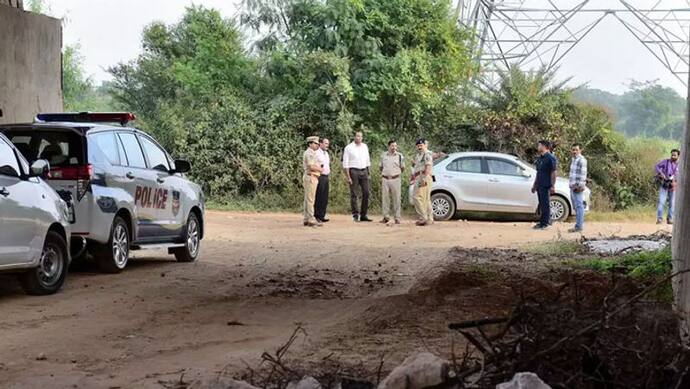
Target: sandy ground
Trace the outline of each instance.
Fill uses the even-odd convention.
[[[201,258],[194,264],[179,264],[161,251],[138,251],[128,270],[118,275],[104,275],[87,266],[71,273],[62,293],[46,297],[26,297],[12,278],[0,277],[0,388],[89,388],[172,387],[171,382],[206,377],[222,370],[240,372],[258,364],[261,353],[279,348],[300,322],[309,336],[301,338],[290,351],[307,359],[338,359],[367,366],[384,355],[389,368],[413,350],[426,349],[443,353],[442,342],[428,343],[424,338],[448,339],[446,319],[462,320],[479,313],[483,295],[491,291],[474,290],[475,305],[449,312],[406,315],[407,305],[424,305],[422,301],[396,299],[409,293],[419,275],[442,263],[454,247],[521,247],[533,243],[581,237],[565,232],[570,225],[558,225],[547,231],[532,231],[529,223],[451,221],[420,229],[408,221],[398,226],[386,226],[376,223],[353,223],[348,216],[335,216],[324,228],[302,228],[299,214],[256,214],[209,212]],[[587,236],[622,236],[653,233],[660,228],[652,224],[616,224],[588,223]]]

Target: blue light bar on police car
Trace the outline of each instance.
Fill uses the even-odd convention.
[[[126,112],[104,112],[100,113],[84,112],[78,113],[41,113],[36,116],[36,121],[47,122],[79,122],[102,123],[118,123],[125,126],[128,122],[136,120],[136,116],[132,113]]]

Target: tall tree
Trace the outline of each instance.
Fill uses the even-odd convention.
[[[427,113],[442,109],[449,100],[459,100],[457,91],[472,73],[468,41],[470,34],[460,28],[453,18],[449,2],[428,0],[245,0],[246,11],[241,20],[262,35],[256,46],[265,52],[280,53],[285,57],[308,61],[315,55],[328,57],[321,72],[328,77],[315,77],[308,85],[310,90],[331,90],[336,93],[321,99],[337,109],[332,115],[349,118],[368,127],[372,133],[384,136],[410,134],[433,131],[434,122],[424,122]],[[315,111],[327,113],[329,107],[317,106]],[[292,89],[283,89],[278,92],[294,96]],[[281,76],[271,71],[270,62],[267,70],[271,76]],[[345,98],[334,101],[336,94]],[[301,66],[307,69],[317,64]],[[343,125],[335,119],[336,126]],[[303,96],[296,99],[306,101]],[[294,84],[286,83],[292,88]]]

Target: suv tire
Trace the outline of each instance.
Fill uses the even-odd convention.
[[[107,273],[120,273],[126,267],[129,258],[130,240],[130,234],[128,225],[122,217],[116,216],[113,222],[108,243],[104,245],[97,245],[93,253],[97,264],[101,271]]]
[[[449,220],[454,217],[456,213],[456,209],[454,200],[448,195],[444,193],[441,192],[432,194],[431,199],[434,221],[445,221]]]
[[[183,233],[184,247],[177,248],[173,250],[175,257],[178,262],[192,262],[196,260],[200,252],[201,228],[198,217],[194,212],[191,212],[188,217]]]
[[[64,282],[67,274],[69,262],[69,255],[65,239],[55,231],[48,231],[44,244],[39,263],[39,266],[24,273],[20,277],[20,282],[25,292],[31,295],[47,295],[55,293],[60,289]]]

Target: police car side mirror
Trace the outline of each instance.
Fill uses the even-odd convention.
[[[50,171],[50,166],[48,160],[41,159],[36,161],[31,165],[30,170],[30,177],[39,177],[45,179],[49,177]]]
[[[175,160],[174,165],[175,163],[175,168],[173,172],[174,173],[185,173],[190,171],[191,169],[191,165],[188,161],[184,160]]]

